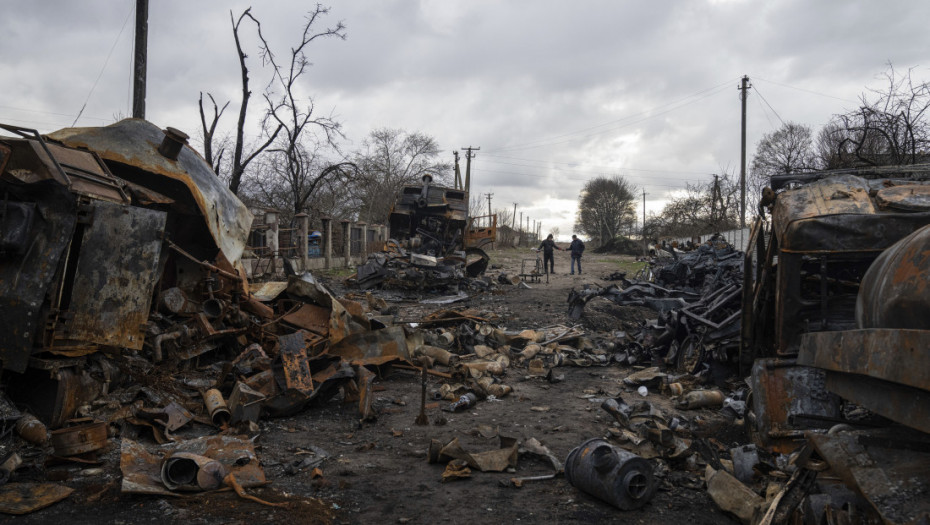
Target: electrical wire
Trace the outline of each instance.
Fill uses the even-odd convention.
[[[846,102],[858,103],[858,101],[834,96],[823,93],[816,91],[798,87],[786,84],[764,79],[757,76],[752,76],[753,80],[756,81],[761,80],[761,81],[769,83],[783,87],[813,94],[824,97]]]
[[[96,87],[105,70],[114,50],[117,45],[134,10],[134,4],[127,14],[126,18],[105,60],[103,65],[88,94],[74,121],[71,126],[74,127],[80,118]]]
[[[624,171],[636,171],[654,173],[684,174],[697,175],[706,175],[709,173],[703,172],[683,171],[663,170],[636,168],[631,168],[627,167],[619,168],[611,166],[590,166],[594,168],[601,168],[607,170],[612,170],[621,169]],[[559,164],[572,166],[578,164],[578,162],[552,161],[548,160],[530,159],[500,155],[486,154],[481,156],[483,158],[488,157],[539,163],[546,165],[547,168],[549,164]],[[526,166],[529,167],[540,167],[538,166]]]
[[[758,95],[763,101],[771,110],[782,124],[783,126],[787,125],[777,112],[766,99],[761,93],[758,88],[758,86],[755,86],[755,90]]]
[[[491,152],[508,152],[564,144],[580,139],[587,138],[621,129],[658,117],[708,98],[724,90],[733,80],[731,79],[717,86],[703,90],[682,99],[639,112],[611,122],[544,139],[529,142],[524,144],[489,150]],[[625,121],[640,115],[648,115],[631,122],[604,130],[576,137],[572,139],[550,142],[563,137],[570,137],[591,130]],[[663,111],[652,113],[655,109],[670,106],[674,106]],[[687,100],[698,95],[704,95],[692,100]]]

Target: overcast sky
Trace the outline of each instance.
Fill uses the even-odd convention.
[[[739,173],[740,134],[739,78],[748,74],[753,87],[748,98],[748,158],[763,134],[775,130],[783,120],[810,125],[815,133],[832,115],[854,108],[865,87],[879,87],[888,62],[922,80],[930,79],[930,2],[680,0],[674,1],[534,1],[373,0],[334,3],[325,23],[345,22],[348,39],[316,42],[307,50],[312,63],[300,90],[314,97],[319,112],[332,112],[344,126],[349,151],[373,129],[386,126],[434,135],[450,162],[453,151],[469,145],[482,148],[474,159],[472,193],[492,194],[493,208],[513,208],[568,237],[572,231],[580,188],[592,177],[622,175],[646,194],[647,210],[658,212],[672,190],[712,179],[712,173]],[[0,121],[48,132],[71,125],[86,102],[77,126],[105,125],[131,113],[131,56],[135,0],[1,0],[0,77],[3,81]],[[206,90],[236,106],[239,100],[239,68],[230,29],[230,9],[238,14],[250,4],[239,2],[150,0],[147,120],[199,135],[198,93]],[[280,55],[297,39],[308,2],[256,1],[253,9]],[[260,72],[254,39],[250,39],[254,92],[259,93],[267,77]],[[260,100],[254,96],[253,114],[258,117]],[[233,125],[236,108],[231,108],[226,124]]]

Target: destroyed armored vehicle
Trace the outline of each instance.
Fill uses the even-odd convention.
[[[63,129],[43,137],[36,131],[3,124],[6,137],[0,137],[0,324],[0,365],[7,394],[54,429],[73,416],[77,408],[118,382],[121,371],[98,355],[139,351],[157,362],[165,358],[186,359],[235,340],[247,330],[243,310],[267,308],[244,299],[245,281],[238,264],[253,217],[196,152],[185,145],[187,136],[171,127],[164,131],[144,120],[127,119],[106,127]]]
[[[358,268],[355,283],[364,289],[383,284],[404,288],[424,289],[454,286],[468,277],[473,278],[483,274],[488,265],[489,257],[482,248],[494,242],[496,235],[496,215],[468,217],[468,193],[463,190],[433,185],[431,175],[422,176],[422,186],[404,186],[389,215],[390,237],[387,254],[376,254],[365,264]]]

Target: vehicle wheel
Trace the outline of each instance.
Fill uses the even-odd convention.
[[[677,361],[677,368],[680,373],[694,374],[698,372],[704,361],[704,348],[700,338],[694,335],[689,335],[683,340],[679,346]]]

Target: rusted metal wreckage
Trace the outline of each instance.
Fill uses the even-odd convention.
[[[0,138],[0,360],[6,394],[53,429],[66,425],[80,407],[115,389],[133,374],[147,375],[154,363],[165,362],[170,371],[208,352],[235,357],[215,385],[229,400],[232,420],[267,414],[289,414],[343,386],[358,395],[363,418],[369,415],[366,395],[374,374],[364,367],[408,360],[405,333],[400,329],[373,332],[360,304],[333,296],[307,274],[262,295],[251,295],[240,261],[253,217],[186,141],[186,135],[171,128],[165,131],[144,120],[127,119],[106,127],[65,129],[43,136],[35,131],[12,126],[1,126],[11,136]],[[371,350],[369,338],[378,342],[377,351]]]
[[[433,185],[431,175],[422,176],[422,186],[404,186],[389,215],[391,237],[384,252],[373,254],[365,264],[359,267],[353,280],[362,290],[381,285],[411,289],[434,289],[453,286],[482,274],[488,266],[489,258],[482,248],[494,242],[496,235],[496,215],[468,217],[468,191]]]
[[[754,224],[745,259],[740,357],[744,367],[751,364],[752,412],[761,441],[776,450],[789,451],[806,442],[846,484],[865,497],[886,523],[906,523],[930,518],[930,491],[925,476],[913,476],[930,468],[930,355],[926,350],[930,341],[930,294],[930,171],[926,165],[835,175],[828,173],[774,176],[772,187],[781,191],[761,204],[770,207],[772,219],[769,225],[761,219]],[[858,405],[887,420],[848,418],[845,408]],[[801,178],[805,184],[791,183]]]

